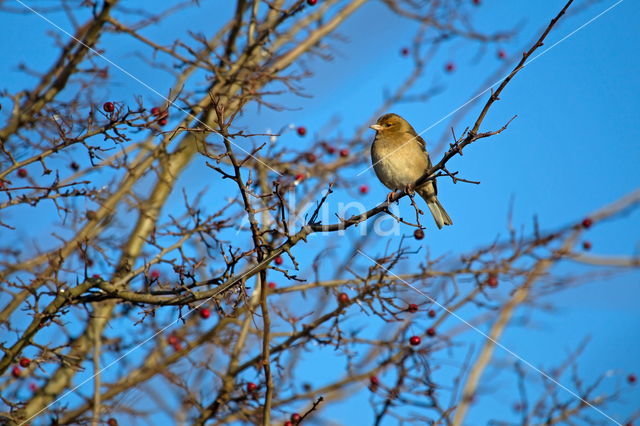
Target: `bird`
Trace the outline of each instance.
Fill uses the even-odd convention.
[[[400,190],[410,193],[414,190],[425,200],[439,230],[445,225],[453,225],[452,220],[437,198],[437,186],[435,180],[430,180],[418,187],[412,188],[415,183],[432,165],[427,151],[425,142],[405,119],[395,113],[388,113],[381,116],[376,123],[369,127],[377,132],[371,147],[371,157],[374,170],[378,178],[385,186],[393,191]]]

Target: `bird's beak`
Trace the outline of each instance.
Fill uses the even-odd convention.
[[[383,128],[383,126],[376,124],[372,124],[374,125],[368,126],[372,129],[376,131],[381,131]]]

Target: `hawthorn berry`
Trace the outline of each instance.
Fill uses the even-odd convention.
[[[297,134],[302,137],[306,135],[307,131],[307,129],[303,126],[301,126],[297,128]]]
[[[311,6],[313,6],[317,4],[317,0],[307,0],[307,4]]]
[[[592,248],[592,243],[589,241],[584,241],[582,245],[583,249],[588,251],[589,250]]]
[[[420,344],[421,342],[421,338],[418,336],[411,336],[409,340],[409,342],[412,346],[416,346]]]
[[[281,256],[276,256],[278,257],[275,257],[274,261],[276,265],[281,265],[283,264],[283,260]]]
[[[410,313],[414,313],[418,311],[418,305],[413,303],[408,305],[407,311]]]
[[[298,424],[299,423],[301,419],[301,415],[297,413],[293,413],[290,418],[290,419],[294,424]]]
[[[408,56],[410,52],[408,47],[403,47],[400,52],[402,56]]]
[[[211,313],[211,311],[207,308],[201,308],[199,312],[200,313],[200,317],[204,319],[208,319],[210,317]]]
[[[473,4],[477,6],[481,4],[481,0],[472,0]]]
[[[584,218],[582,222],[582,226],[586,229],[590,228],[592,226],[593,222],[594,221],[590,218]]]
[[[349,155],[349,150],[345,148],[339,151],[339,155],[342,157],[348,157]]]
[[[79,164],[74,161],[68,166],[73,170],[75,171],[79,170],[80,167]]]
[[[12,376],[15,378],[19,378],[21,375],[22,371],[20,367],[18,366],[14,366],[11,371]]]
[[[258,387],[256,384],[252,382],[248,382],[246,385],[246,391],[250,393],[251,393],[256,391]]]
[[[432,309],[428,311],[428,317],[433,318],[436,316],[436,311]]]
[[[506,58],[506,52],[504,50],[500,49],[497,53],[497,57],[500,59],[502,59]]]
[[[315,162],[317,159],[316,155],[312,153],[306,153],[305,156],[305,160],[309,163],[315,163]]]
[[[283,426],[293,426],[293,423],[290,421],[288,420],[284,422]],[[307,0],[310,1],[312,0]]]
[[[114,111],[115,109],[115,107],[113,103],[111,102],[105,102],[103,105],[103,110],[108,113],[110,113]]]
[[[180,339],[176,336],[173,334],[172,334],[168,336],[167,339],[168,344],[173,345],[175,345],[179,343],[180,341]]]
[[[116,419],[114,418],[109,418],[107,421],[107,425],[110,426],[118,426],[118,423]]]
[[[633,384],[635,384],[637,382],[637,378],[635,374],[629,374],[627,377],[627,379],[628,383]]]
[[[28,358],[24,357],[20,359],[19,363],[21,367],[26,368],[30,366],[31,360]]]
[[[431,327],[426,330],[426,334],[430,337],[434,337],[436,335],[436,331],[435,328]]]
[[[366,185],[361,185],[359,188],[359,192],[364,195],[365,194],[367,194],[369,190],[369,187]]]
[[[274,282],[269,282],[268,284],[268,288],[273,289],[277,288],[276,287],[276,283]]]
[[[414,238],[417,240],[421,240],[424,238],[425,234],[423,230],[419,228],[414,231]]]
[[[487,279],[486,283],[489,287],[496,288],[498,285],[498,279],[496,274],[490,274]]]
[[[346,293],[342,292],[337,296],[337,299],[340,304],[348,304],[350,300],[348,295]]]
[[[36,392],[38,389],[38,385],[35,383],[33,382],[29,384],[29,390],[32,392]]]
[[[150,277],[153,279],[158,279],[160,276],[160,272],[157,270],[152,270],[150,274]]]
[[[369,380],[371,385],[374,386],[380,385],[379,384],[380,382],[378,377],[374,375],[372,376],[370,376]]]
[[[327,153],[331,155],[335,153],[336,151],[335,147],[328,145],[327,144],[325,148]]]
[[[304,180],[305,176],[304,174],[300,173],[298,174],[296,174],[295,179],[296,181],[300,181]]]
[[[455,64],[452,62],[448,62],[445,66],[445,70],[450,73],[454,71],[455,71]]]
[[[151,110],[151,114],[155,116],[161,115],[160,114],[160,108],[158,107],[153,107]]]
[[[22,168],[19,168],[17,172],[18,177],[22,178],[26,178],[28,175],[28,173],[26,169]]]
[[[166,125],[168,123],[168,119],[167,118],[163,118],[157,122],[159,123],[158,124],[162,126]]]

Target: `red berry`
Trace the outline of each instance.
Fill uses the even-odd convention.
[[[105,102],[103,105],[103,110],[108,113],[110,113],[114,111],[115,109],[115,107],[113,103],[111,102]]]
[[[19,363],[21,367],[25,368],[29,367],[31,360],[28,358],[24,357],[20,359]]]
[[[326,152],[329,154],[334,154],[336,151],[335,147],[331,146],[326,146]]]
[[[295,178],[296,181],[300,181],[304,180],[305,176],[304,174],[300,173],[296,175]]]
[[[172,345],[172,346],[175,351],[179,351],[182,350],[182,343],[180,342],[178,342]]]
[[[472,1],[475,6],[476,4],[476,6],[481,4],[481,0],[474,0]]]
[[[452,62],[450,62],[445,65],[445,70],[448,72],[453,72],[455,69],[455,64]]]
[[[305,136],[307,132],[307,129],[305,127],[301,126],[297,128],[297,134],[300,136]]]
[[[314,163],[317,159],[316,155],[312,153],[306,153],[305,156],[306,161],[310,163]]]
[[[436,335],[436,331],[433,327],[426,329],[426,334],[430,337],[434,337]]]
[[[349,150],[345,148],[340,150],[339,154],[341,157],[345,157],[349,156]]]
[[[637,378],[635,374],[629,374],[627,377],[627,379],[628,383],[633,384],[635,384],[637,382]]]
[[[175,345],[180,343],[180,339],[176,336],[172,334],[168,336],[167,341],[170,345]]]
[[[366,185],[361,185],[359,188],[359,192],[364,195],[365,194],[367,194],[369,190],[369,187]]]
[[[301,419],[301,415],[297,413],[293,413],[290,418],[291,421],[295,424],[299,423]]]
[[[33,382],[29,384],[29,390],[32,392],[36,392],[38,389],[38,385],[35,383]]]
[[[498,49],[497,55],[499,59],[503,59],[506,58],[506,52],[504,50],[500,49],[499,51]]]
[[[256,384],[252,382],[248,382],[246,385],[246,391],[250,393],[251,393],[256,391],[258,387]]]
[[[152,270],[150,274],[150,277],[153,279],[158,279],[160,276],[160,272],[156,270]]]
[[[274,282],[269,282],[268,284],[268,288],[273,289],[277,288],[276,287],[276,283]]]
[[[158,107],[153,107],[151,110],[151,114],[155,116],[161,115],[160,114],[160,108]]]
[[[28,173],[26,169],[22,168],[19,168],[17,172],[18,177],[22,178],[26,178],[28,175]]]
[[[413,303],[408,305],[407,311],[411,313],[414,313],[418,311],[418,305]]]
[[[410,52],[409,49],[410,48],[404,47],[401,50],[401,55],[404,56],[408,56]]]
[[[162,119],[158,121],[158,124],[162,126],[166,125],[168,122],[167,118],[162,118]]]
[[[379,385],[380,382],[378,377],[374,375],[375,376],[370,376],[370,383],[372,386],[376,386]]]
[[[79,170],[80,167],[79,164],[74,161],[74,162],[71,163],[69,167],[73,170],[75,171]]]
[[[99,274],[94,274],[93,273],[92,278],[97,279],[102,279],[101,275]]]
[[[590,218],[584,218],[582,222],[582,226],[587,229],[591,227],[593,223],[593,220]]]
[[[317,4],[317,0],[307,0],[307,4],[311,6],[313,6]]]
[[[420,344],[421,342],[421,340],[419,336],[412,336],[411,338],[410,336],[409,342],[412,346],[416,346]]]
[[[283,426],[293,426],[293,423],[292,422],[287,420],[287,421],[284,422]],[[312,0],[307,0],[310,1]]]
[[[282,257],[280,256],[276,256],[278,257],[275,257],[274,261],[276,265],[282,265],[283,261]]]
[[[18,366],[14,366],[11,371],[12,376],[15,378],[19,378],[21,375],[22,371],[20,367]]]
[[[348,295],[347,294],[343,292],[344,293],[339,293],[339,295],[337,297],[338,302],[341,304],[348,304],[350,300]]]
[[[416,229],[414,232],[414,238],[417,240],[421,240],[424,238],[425,234],[423,230],[421,229]]]
[[[590,250],[592,247],[592,243],[589,241],[584,241],[582,245],[584,250]]]
[[[493,274],[490,274],[486,282],[487,285],[494,288],[498,286],[498,280],[497,275]]]
[[[107,421],[107,425],[110,426],[118,426],[118,423],[116,419],[114,418],[109,418]]]
[[[200,317],[204,319],[208,319],[210,317],[211,313],[211,311],[207,308],[201,308],[199,314],[200,312]]]

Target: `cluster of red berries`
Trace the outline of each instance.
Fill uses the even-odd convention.
[[[21,367],[23,368],[27,368],[30,366],[31,362],[30,358],[22,357],[19,361],[19,365],[16,365],[12,368],[11,373],[14,378],[18,378],[22,376],[22,371]]]
[[[284,426],[291,426],[298,425],[300,422],[302,418],[300,414],[296,413],[293,413],[290,418],[290,420],[284,422]],[[310,1],[312,0],[308,0]]]
[[[182,348],[182,343],[181,338],[173,334],[170,334],[167,339],[167,343],[172,346],[175,351],[180,351]]]
[[[162,110],[158,107],[153,107],[151,110],[151,114],[156,117],[158,124],[162,126],[166,125],[168,121],[168,112],[166,109]]]

